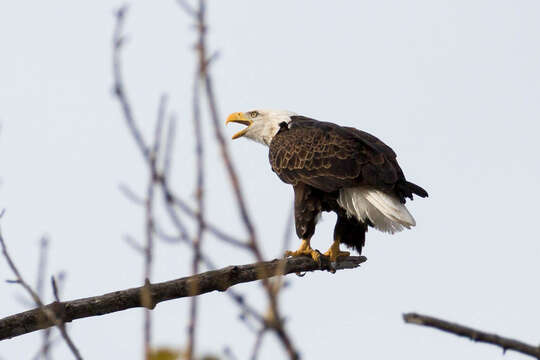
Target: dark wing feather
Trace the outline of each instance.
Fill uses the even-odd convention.
[[[368,185],[390,192],[394,191],[404,202],[404,197],[412,197],[411,192],[419,193],[408,187],[402,171],[396,160],[396,155],[392,149],[375,137],[360,130],[298,116],[293,116],[288,128],[283,129],[272,139],[269,156],[272,169],[284,182],[294,185],[304,183],[326,192],[332,192],[344,187]],[[422,189],[415,185],[415,190]]]

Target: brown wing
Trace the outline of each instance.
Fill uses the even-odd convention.
[[[272,139],[269,156],[272,169],[284,182],[294,185],[304,183],[326,192],[332,192],[344,187],[350,187],[364,185],[372,186],[389,192],[394,191],[404,202],[404,196],[411,197],[411,191],[400,191],[398,184],[408,184],[396,160],[396,156],[392,149],[375,137],[357,129],[344,127],[299,116],[293,116],[288,128],[283,129]]]

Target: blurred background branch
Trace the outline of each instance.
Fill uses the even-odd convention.
[[[21,285],[31,297],[38,309],[37,310],[39,314],[36,320],[40,323],[50,323],[47,327],[56,326],[71,352],[76,359],[83,359],[78,349],[68,334],[63,319],[49,306],[44,305],[39,295],[28,284],[24,279],[9,254],[0,228],[0,245],[2,249],[2,253],[11,270],[15,276],[15,280],[13,282]],[[48,334],[44,334],[44,343],[42,346],[42,354],[47,357],[50,343]],[[43,271],[45,266],[46,245],[42,242],[40,261],[39,264]],[[13,325],[8,323],[7,326],[0,325],[0,335],[2,332],[2,328],[5,327],[7,331],[14,330]],[[41,291],[42,286],[40,283],[43,279],[38,280],[38,286]],[[25,322],[22,322],[15,326],[25,326]],[[0,220],[5,212],[4,211],[0,212]],[[57,291],[54,292],[57,296]],[[1,335],[0,340],[2,340]]]
[[[430,316],[414,313],[407,313],[402,316],[406,323],[429,327],[460,336],[468,338],[473,341],[486,343],[498,346],[502,348],[505,354],[507,350],[511,350],[540,359],[540,346],[533,346],[514,339],[504,337],[491,333],[486,332]]]

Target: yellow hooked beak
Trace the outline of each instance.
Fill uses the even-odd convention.
[[[232,139],[236,139],[246,134],[249,128],[253,123],[253,121],[247,118],[244,113],[238,112],[237,113],[233,113],[229,115],[225,123],[226,125],[232,122],[241,124],[246,125],[246,128],[236,133],[232,136]]]

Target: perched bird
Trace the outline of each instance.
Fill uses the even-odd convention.
[[[360,253],[365,243],[365,235],[369,225],[383,232],[394,233],[416,225],[415,220],[405,206],[406,198],[412,199],[414,194],[425,198],[429,194],[419,186],[407,181],[396,159],[396,155],[392,149],[374,136],[354,128],[316,120],[287,111],[265,110],[232,113],[225,123],[239,123],[247,126],[231,138],[245,137],[269,146],[269,158],[272,169],[282,181],[292,185],[294,190],[294,211],[296,232],[302,243],[297,251],[287,251],[286,256],[310,255],[315,261],[320,261],[321,253],[311,248],[310,240],[314,233],[317,221],[322,211],[333,211],[338,215],[334,231],[334,242],[324,254],[334,261],[340,256],[347,256],[351,253],[340,250],[340,242]]]

